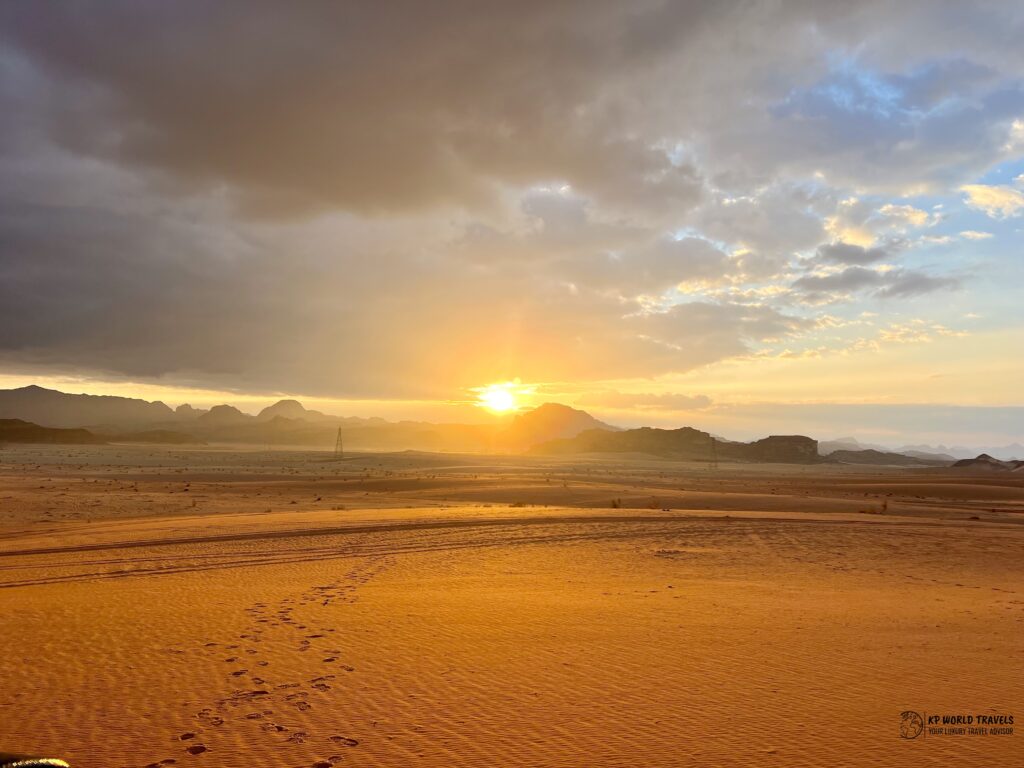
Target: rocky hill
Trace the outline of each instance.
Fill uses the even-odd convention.
[[[19,419],[0,419],[0,443],[86,444],[101,444],[106,441],[84,429],[74,429],[50,428]]]
[[[175,412],[162,402],[150,402],[138,399],[112,396],[100,396],[77,394],[69,394],[32,385],[20,388],[0,391],[0,418],[25,420],[44,427],[59,428],[88,427],[94,425],[109,425],[119,428],[135,428],[161,422],[170,422],[176,419]]]
[[[535,408],[516,415],[510,426],[496,436],[496,445],[507,450],[525,450],[537,444],[557,439],[573,438],[582,433],[589,430],[614,432],[619,429],[596,419],[587,412],[557,403],[545,403]]]
[[[718,440],[708,433],[688,427],[671,430],[645,427],[621,431],[587,430],[574,438],[554,440],[535,446],[531,452],[536,454],[557,455],[587,453],[640,453],[674,459],[708,461],[717,459],[761,462],[810,463],[819,461],[816,441],[806,436],[773,436],[750,443],[744,443]]]
[[[255,417],[259,421],[268,421],[276,417],[305,421],[315,422],[330,421],[336,418],[327,416],[321,412],[305,408],[299,401],[292,399],[285,399],[265,408]]]
[[[965,459],[955,462],[952,466],[955,468],[1002,472],[1004,471],[1017,472],[1024,471],[1024,460],[1010,460],[1006,461],[997,459],[984,453],[972,459]]]

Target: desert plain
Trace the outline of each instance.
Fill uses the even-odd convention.
[[[61,756],[77,768],[164,766],[240,768],[366,766],[1024,766],[1022,733],[900,736],[901,712],[1024,715],[1024,478],[1020,474],[875,467],[681,463],[636,456],[550,458],[407,453],[350,455],[336,461],[326,452],[107,446],[7,446],[0,455],[0,750]]]

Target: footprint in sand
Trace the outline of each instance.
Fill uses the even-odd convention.
[[[187,747],[185,751],[192,755],[198,755],[208,751],[207,747],[201,744],[197,744]]]
[[[211,726],[221,726],[224,722],[223,718],[213,714],[212,710],[208,708],[202,710],[195,715],[196,718]]]
[[[197,735],[192,732],[186,732],[181,734],[178,738],[183,741],[188,740],[193,738]]]
[[[353,738],[341,736],[341,735],[329,736],[329,740],[334,743],[352,747],[359,745],[359,741]]]

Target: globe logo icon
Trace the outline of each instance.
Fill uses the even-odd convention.
[[[923,732],[924,724],[922,716],[916,712],[912,711],[901,712],[900,731],[900,737],[906,739],[912,739],[916,738]]]

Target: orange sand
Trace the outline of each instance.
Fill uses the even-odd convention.
[[[63,755],[74,766],[408,766],[1008,766],[1024,764],[1024,735],[899,737],[899,712],[1024,714],[1024,526],[1024,478],[931,471],[688,465],[640,459],[570,461],[505,457],[365,456],[335,465],[314,454],[64,447],[4,449],[0,475],[0,748]]]

